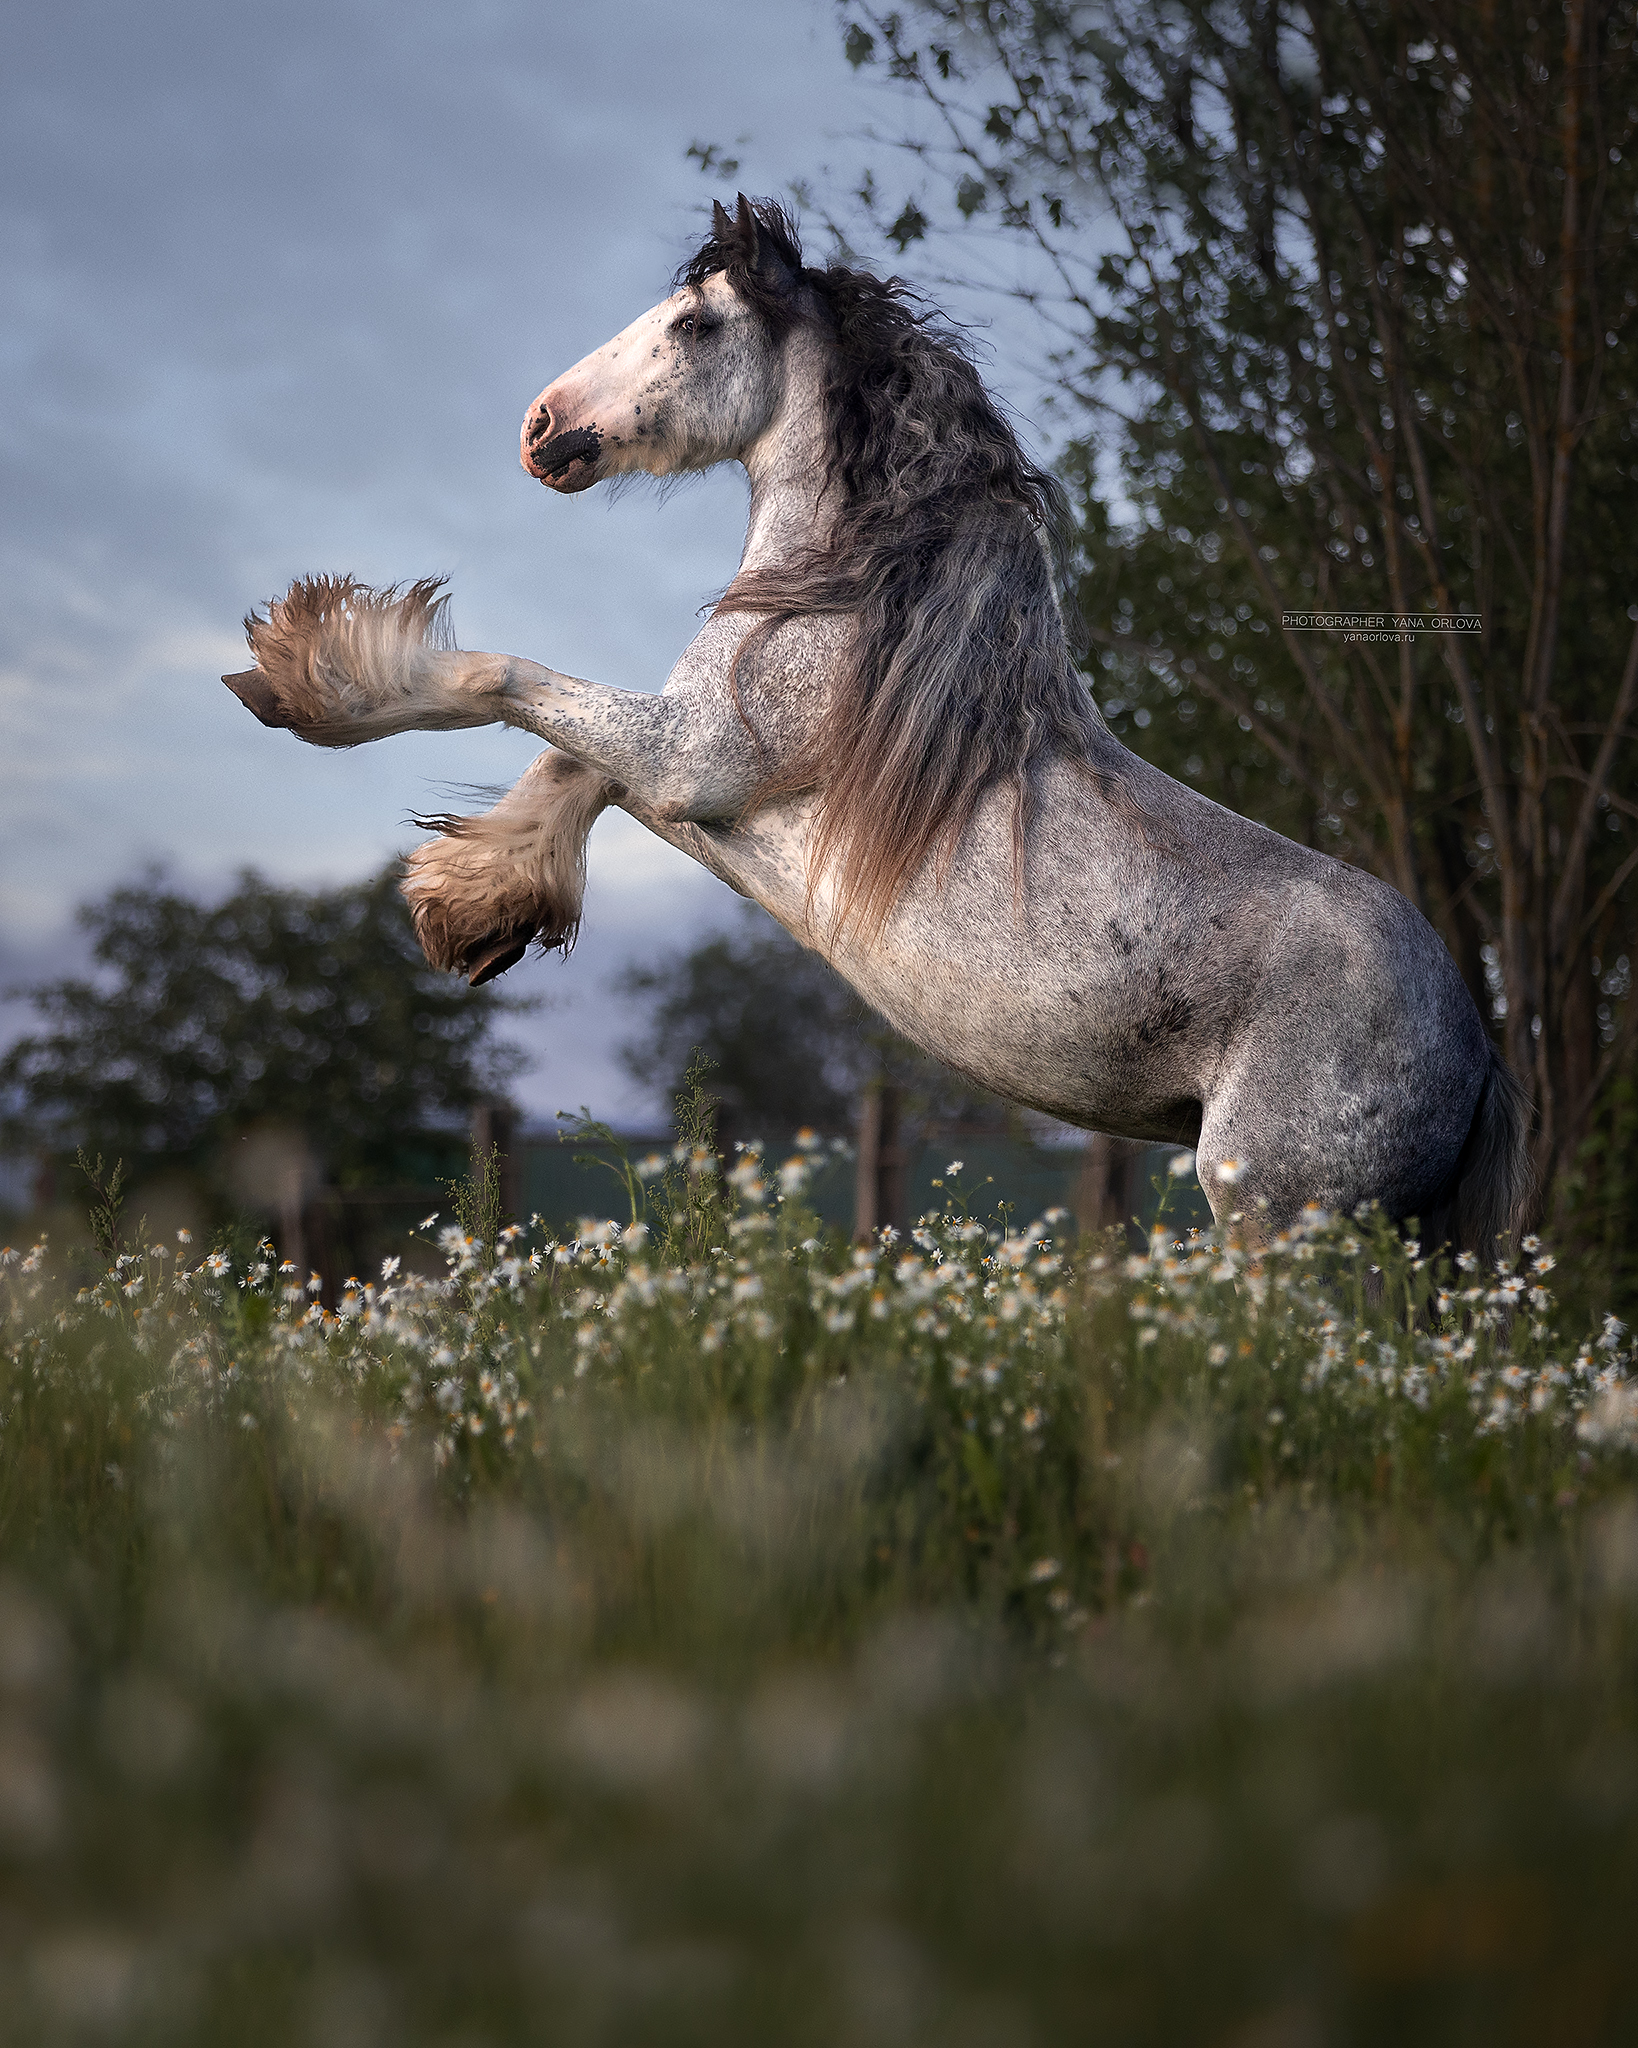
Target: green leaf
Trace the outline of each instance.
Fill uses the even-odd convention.
[[[701,173],[731,179],[739,171],[741,159],[725,154],[721,146],[715,143],[694,142],[685,151],[686,160],[696,161]]]
[[[901,253],[912,243],[925,237],[929,224],[928,219],[913,200],[908,201],[887,231],[889,237]]]

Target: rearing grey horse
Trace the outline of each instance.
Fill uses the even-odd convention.
[[[740,199],[681,273],[673,294],[545,389],[523,421],[524,466],[562,494],[632,471],[664,476],[739,460],[750,477],[749,529],[738,575],[658,695],[630,693],[450,644],[437,584],[377,593],[346,579],[308,578],[246,624],[257,667],[224,680],[264,723],[339,747],[403,731],[511,723],[551,745],[487,815],[433,820],[439,835],[410,856],[405,888],[428,959],[480,982],[516,963],[529,943],[568,945],[581,915],[586,834],[612,803],[771,912],[909,1038],[986,1087],[1090,1130],[1193,1146],[1214,1214],[1240,1213],[1253,1240],[1288,1224],[1309,1202],[1345,1212],[1370,1199],[1436,1237],[1486,1252],[1521,1225],[1530,1193],[1525,1106],[1446,950],[1424,919],[1388,885],[1226,811],[1130,754],[1108,731],[1072,661],[1056,591],[1066,507],[1054,481],[1028,461],[956,337],[911,306],[901,285],[844,267],[809,268],[779,207]]]

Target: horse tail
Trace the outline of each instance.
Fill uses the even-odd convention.
[[[1531,1105],[1527,1093],[1494,1045],[1487,1044],[1488,1064],[1469,1131],[1429,1234],[1433,1245],[1447,1242],[1492,1264],[1498,1257],[1498,1240],[1505,1240],[1500,1251],[1515,1250],[1530,1221],[1538,1192],[1529,1147]]]
[[[417,817],[417,824],[440,835],[409,854],[402,886],[422,948],[432,966],[466,975],[473,985],[481,985],[517,963],[531,943],[568,954],[578,933],[586,878],[585,847],[591,828],[605,807],[625,794],[623,787],[560,751],[543,752],[495,808],[478,816]]]

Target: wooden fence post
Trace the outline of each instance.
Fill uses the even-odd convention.
[[[904,1128],[902,1090],[889,1080],[878,1080],[867,1085],[860,1098],[855,1198],[854,1237],[860,1242],[871,1239],[887,1224],[901,1231],[906,1227],[908,1162]]]
[[[517,1116],[510,1105],[502,1101],[483,1101],[474,1106],[471,1122],[471,1143],[474,1171],[479,1174],[493,1149],[497,1154],[497,1173],[501,1227],[519,1220],[520,1188],[514,1141]]]
[[[1142,1148],[1132,1141],[1094,1132],[1088,1139],[1078,1180],[1075,1203],[1076,1219],[1082,1234],[1096,1234],[1115,1226],[1130,1227],[1137,1203],[1136,1171]]]

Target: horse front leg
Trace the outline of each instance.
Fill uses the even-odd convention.
[[[578,930],[584,892],[586,839],[599,813],[613,802],[716,873],[722,871],[712,836],[695,823],[735,818],[750,799],[764,770],[756,747],[726,692],[709,686],[709,677],[724,668],[743,624],[712,621],[690,652],[692,686],[657,695],[613,690],[510,657],[460,652],[451,645],[436,584],[378,593],[346,579],[308,579],[246,624],[257,667],[223,679],[262,721],[320,745],[348,746],[409,729],[444,729],[503,721],[553,742],[498,805],[480,816],[425,819],[440,835],[409,855],[404,886],[422,948],[433,965],[483,983],[517,962],[531,943],[568,951]]]
[[[589,832],[602,810],[624,793],[623,787],[565,753],[543,752],[496,807],[481,815],[420,818],[416,822],[440,834],[408,855],[403,889],[421,946],[432,966],[464,975],[476,987],[516,965],[531,943],[567,954],[574,944],[581,918],[586,874],[585,849]]]
[[[347,578],[304,579],[245,625],[257,667],[222,679],[264,724],[291,730],[312,744],[343,748],[408,730],[441,730],[502,722],[533,733],[629,791],[637,806],[657,820],[679,823],[732,819],[749,803],[767,768],[722,679],[745,621],[712,619],[687,655],[689,686],[655,695],[586,682],[516,657],[464,652],[453,648],[437,583],[416,584],[405,591],[374,591]]]
[[[579,931],[586,878],[586,842],[601,811],[614,805],[738,890],[739,883],[724,869],[710,835],[642,804],[628,789],[572,756],[556,749],[542,753],[494,809],[479,815],[418,818],[439,834],[408,854],[402,891],[411,909],[416,935],[430,964],[481,985],[515,966],[531,944],[568,955]]]

